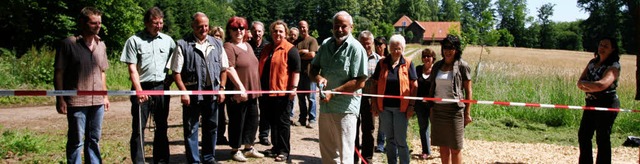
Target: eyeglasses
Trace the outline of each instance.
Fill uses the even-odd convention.
[[[230,31],[234,31],[241,30],[242,31],[246,29],[242,26],[240,27],[235,27],[229,28],[232,30]]]
[[[434,56],[429,56],[426,55],[422,56],[422,58],[432,58]]]

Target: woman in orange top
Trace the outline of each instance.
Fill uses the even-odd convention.
[[[390,38],[389,49],[391,55],[386,58],[380,60],[371,78],[373,81],[373,87],[371,93],[398,96],[415,96],[417,93],[417,75],[413,63],[409,60],[404,58],[405,41],[403,36],[399,35],[395,35]],[[406,139],[407,135],[408,120],[413,115],[414,109],[414,100],[391,98],[373,98],[371,111],[375,115],[380,115],[380,129],[385,133],[387,145],[385,150],[387,155],[388,163],[396,164],[399,157],[401,164],[407,164],[411,161]]]
[[[259,70],[262,90],[281,91],[287,90],[290,91],[296,91],[299,80],[300,66],[300,59],[297,48],[286,40],[288,30],[285,22],[278,20],[270,25],[269,27],[273,42],[265,46],[261,53],[259,61]],[[275,93],[273,94],[263,94],[259,99],[260,108],[265,108],[264,111],[270,111],[265,113],[271,128],[271,140],[273,146],[268,154],[276,156],[275,161],[280,162],[289,161],[290,145],[290,130],[289,109],[294,107],[292,102],[296,95],[295,93],[291,94],[285,93]]]

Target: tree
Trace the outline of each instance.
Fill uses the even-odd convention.
[[[316,20],[318,23],[319,40],[323,40],[333,35],[331,31],[333,23],[332,17],[339,11],[346,11],[353,17],[358,15],[360,11],[360,3],[356,0],[328,0],[324,1],[320,1],[319,4],[318,12],[316,16]],[[354,22],[355,25],[359,22]],[[359,29],[354,29],[355,32]]]
[[[486,36],[493,28],[494,23],[493,20],[493,14],[494,10],[491,7],[491,0],[463,0],[462,5],[462,33],[468,40],[468,44],[485,44],[482,40],[484,38],[491,38]]]
[[[623,5],[623,1],[611,0],[578,0],[577,3],[579,7],[586,11],[590,13],[589,18],[582,22],[583,33],[583,46],[585,50],[593,52],[597,50],[597,43],[600,37],[607,36],[611,36],[615,37],[620,38],[621,23],[623,18],[621,15],[621,9]],[[624,49],[621,49],[621,52],[624,52]]]
[[[379,12],[381,11],[385,8],[383,0],[364,0],[360,2],[362,3],[362,8],[360,14],[360,15],[374,22],[385,22],[387,21],[383,15],[385,13]]]
[[[539,43],[541,48],[549,49],[550,48],[555,48],[554,39],[554,34],[553,30],[552,25],[553,22],[549,19],[553,14],[553,8],[555,4],[548,3],[543,5],[538,9],[538,18],[540,19],[541,23],[540,37]]]
[[[387,21],[390,21],[391,24],[395,23],[395,21],[402,17],[403,13],[401,13],[397,12],[397,9],[400,8],[400,4],[399,0],[383,0],[384,6],[385,6],[383,11],[382,9],[383,14],[384,12],[386,16],[384,19]],[[405,7],[407,6],[402,6]]]
[[[497,30],[491,30],[482,35],[483,46],[484,45],[493,46],[497,46],[498,44],[499,39],[500,41],[501,36],[500,32]]]
[[[440,11],[439,0],[426,0],[427,11],[425,20],[423,21],[439,21],[440,19],[439,20]]]
[[[513,46],[514,38],[514,37],[508,30],[504,29],[499,29],[498,32],[500,36],[500,37],[497,43],[500,46],[505,46],[509,47]]]
[[[375,23],[377,28],[373,29],[372,32],[376,37],[379,36],[383,36],[387,38],[389,38],[394,34],[395,30],[392,24],[388,23]]]
[[[525,29],[526,12],[526,0],[499,0],[495,2],[498,16],[501,18],[498,24],[498,29],[504,29],[508,30],[511,35],[513,35],[516,46],[525,45],[524,41],[524,37],[523,37]]]
[[[405,36],[407,38],[407,42],[409,43],[413,42],[414,35],[412,31],[408,31]]]
[[[556,48],[560,49],[571,50],[581,51],[583,50],[582,43],[582,30],[580,26],[581,21],[576,21],[572,22],[559,22],[554,25],[553,29],[555,29],[555,33],[556,33],[554,40],[556,40]]]
[[[4,36],[0,41],[0,47],[12,49],[16,51],[17,57],[21,57],[29,48],[33,46],[38,47],[47,45],[52,47],[54,42],[62,39],[76,32],[76,16],[79,10],[75,10],[71,11],[67,2],[58,0],[45,1],[29,0],[9,0],[0,5],[0,23],[0,35]]]
[[[639,54],[640,50],[638,45],[640,40],[640,38],[636,37],[639,33],[638,29],[640,26],[637,26],[639,20],[637,20],[634,18],[640,10],[638,7],[640,3],[640,1],[634,0],[625,0],[625,5],[627,6],[626,10],[622,10],[622,15],[621,13],[622,19],[622,27],[636,27],[634,28],[621,28],[621,34],[622,38],[619,39],[622,41],[622,46],[625,50],[626,53],[631,54]]]
[[[520,45],[523,47],[535,48],[539,48],[539,36],[541,27],[539,23],[540,22],[532,22],[530,26],[529,27],[525,29],[524,38],[525,45]]]
[[[400,6],[407,6],[398,8],[398,13],[403,13],[411,18],[415,20],[425,20],[427,12],[426,2],[423,0],[402,0],[404,1],[400,1]]]
[[[440,8],[439,15],[440,19],[438,20],[447,21],[460,21],[461,19],[461,12],[462,6],[455,0],[442,0],[442,7]]]

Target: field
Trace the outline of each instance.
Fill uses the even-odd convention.
[[[469,46],[464,51],[463,57],[473,68],[473,87],[474,99],[479,100],[540,103],[584,106],[584,94],[575,85],[576,81],[588,62],[592,57],[594,53],[556,50],[546,50],[522,48],[490,47],[481,47]],[[576,134],[582,111],[559,109],[500,106],[475,104],[472,108],[472,114],[475,118],[475,125],[470,128],[466,138],[501,141],[528,142],[544,142],[577,146],[577,138],[573,135],[559,135],[554,133],[567,133]],[[633,99],[635,92],[635,56],[623,55],[621,59],[622,70],[619,80],[618,94],[621,102],[621,109],[638,109],[638,102]],[[620,145],[627,135],[640,135],[639,119],[637,113],[620,113],[615,123],[612,138],[614,146]],[[499,136],[490,136],[492,130],[508,128],[512,132]],[[541,133],[541,138],[519,137],[521,135],[531,135],[531,133]],[[430,46],[434,51],[439,52],[439,47]]]

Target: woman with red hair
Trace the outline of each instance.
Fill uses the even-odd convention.
[[[248,94],[246,102],[232,98],[227,99],[229,123],[229,144],[232,148],[232,159],[241,162],[246,162],[248,157],[257,158],[261,158],[265,156],[253,148],[258,126],[258,114],[257,99],[261,94]],[[257,91],[261,90],[260,79],[258,72],[258,61],[255,57],[253,50],[250,45],[244,40],[247,33],[248,27],[246,19],[235,16],[228,20],[226,27],[227,38],[223,46],[229,60],[229,67],[235,69],[242,84],[248,91]],[[231,90],[236,90],[233,85],[226,85]],[[238,149],[244,144],[244,153]]]

